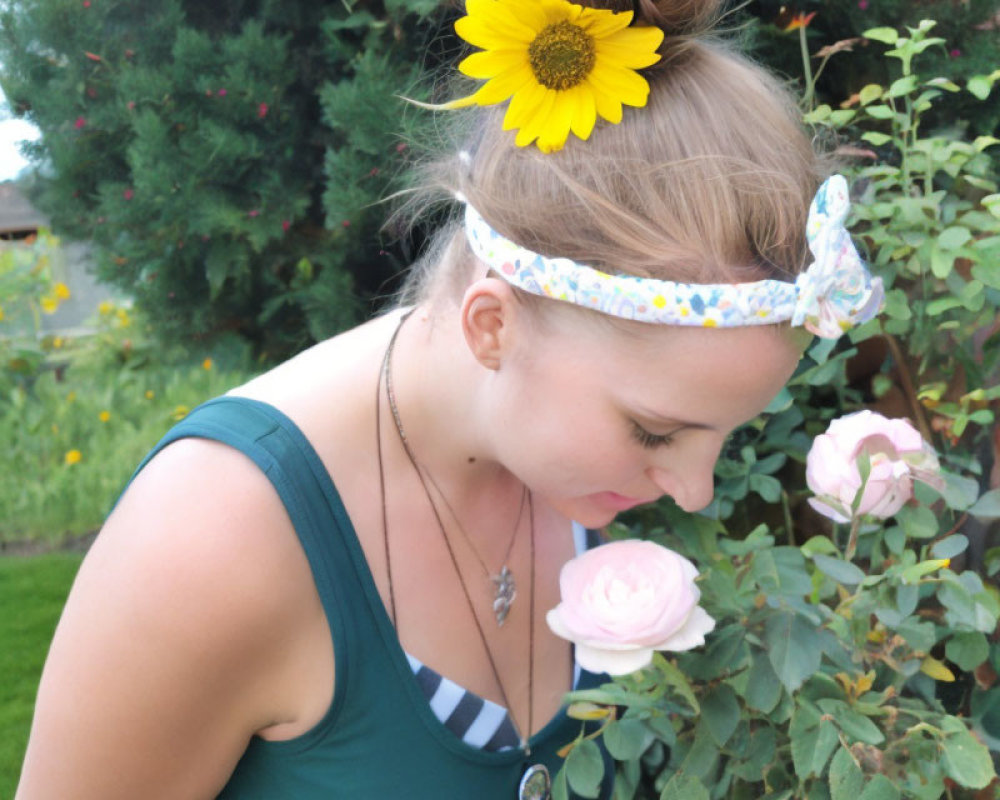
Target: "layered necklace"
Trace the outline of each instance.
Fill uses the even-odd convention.
[[[381,387],[384,380],[387,400],[404,451],[420,482],[436,521],[504,703],[522,741],[522,745],[529,753],[527,737],[514,722],[513,711],[493,655],[440,513],[428,485],[428,479],[455,520],[457,526],[487,576],[494,585],[493,609],[497,625],[502,625],[516,596],[516,586],[508,562],[526,505],[529,517],[530,545],[528,669],[528,736],[533,728],[533,684],[535,593],[535,521],[532,495],[525,487],[510,540],[500,570],[493,575],[460,524],[456,515],[439,487],[428,472],[426,477],[412,451],[401,420],[393,390],[391,364],[393,349],[400,331],[409,314],[405,314],[401,319],[386,348],[376,388],[376,430],[382,512],[384,557],[386,561],[390,607],[393,624],[397,622],[388,533],[384,467],[381,446]],[[534,794],[521,794],[533,798]]]

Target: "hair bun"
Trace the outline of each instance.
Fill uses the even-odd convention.
[[[711,28],[720,17],[724,0],[582,0],[581,4],[591,7],[607,9],[618,12],[625,11],[634,11],[636,21],[661,28],[667,36],[691,35],[700,33]]]

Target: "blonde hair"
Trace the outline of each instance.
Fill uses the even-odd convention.
[[[661,62],[643,72],[650,85],[649,103],[644,108],[626,108],[621,124],[599,124],[586,142],[571,136],[562,150],[545,155],[533,147],[515,147],[513,132],[501,130],[506,105],[449,113],[456,131],[442,156],[429,158],[419,169],[419,189],[408,205],[409,210],[426,208],[436,199],[461,193],[496,231],[521,245],[545,255],[567,257],[608,272],[699,283],[737,282],[770,278],[793,279],[806,263],[805,227],[808,207],[823,172],[791,95],[775,77],[719,38],[701,35],[701,29],[717,17],[718,3],[711,0],[639,0],[638,18],[666,29]],[[462,291],[475,261],[455,216],[441,229],[404,289],[403,302],[416,302],[443,292]],[[622,0],[591,0],[587,5],[615,8]]]

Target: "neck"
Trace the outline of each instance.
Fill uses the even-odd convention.
[[[470,521],[497,519],[509,526],[508,514],[497,515],[497,509],[509,509],[515,513],[524,493],[524,485],[497,461],[485,433],[490,429],[479,402],[489,371],[475,359],[466,344],[456,316],[449,308],[437,313],[419,306],[402,324],[394,346],[390,365],[394,398],[407,443],[415,461],[445,498],[447,504],[484,555],[500,558],[507,539],[480,525],[469,525]],[[399,437],[389,436],[395,465],[412,470]],[[391,409],[386,408],[388,425],[394,427]]]

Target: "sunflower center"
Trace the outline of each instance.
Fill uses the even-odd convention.
[[[583,81],[592,69],[596,58],[593,38],[578,26],[564,20],[560,22],[551,24],[541,30],[529,46],[528,53],[530,66],[539,83],[548,88],[559,90],[569,89]]]

